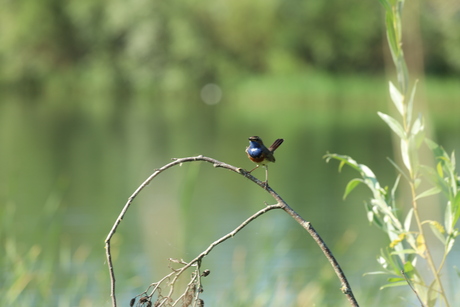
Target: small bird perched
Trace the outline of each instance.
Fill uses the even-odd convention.
[[[284,139],[279,139],[275,140],[273,144],[267,149],[260,137],[256,136],[252,136],[248,138],[250,143],[246,150],[246,152],[250,160],[258,165],[249,172],[250,173],[261,165],[265,167],[266,173],[265,188],[268,184],[268,162],[275,162],[275,158],[273,154],[276,149],[283,143]]]

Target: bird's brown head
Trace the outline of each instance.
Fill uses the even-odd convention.
[[[256,143],[262,144],[263,144],[263,143],[260,137],[256,136],[252,136],[248,138],[249,141],[258,142]]]

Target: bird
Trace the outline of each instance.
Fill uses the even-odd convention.
[[[268,162],[275,162],[274,152],[284,141],[284,139],[276,139],[270,147],[268,148],[264,145],[262,139],[257,136],[252,136],[248,138],[249,142],[249,146],[246,148],[246,152],[250,160],[257,164],[257,166],[247,173],[250,173],[256,169],[261,165],[266,169],[265,189],[268,185]]]

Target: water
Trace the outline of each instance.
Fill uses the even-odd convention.
[[[108,272],[105,260],[104,241],[118,214],[133,191],[156,169],[176,158],[201,154],[247,169],[254,167],[244,153],[250,135],[260,135],[267,144],[277,138],[284,138],[285,142],[276,153],[277,163],[270,166],[270,184],[299,214],[312,223],[334,253],[350,281],[358,300],[372,304],[387,302],[385,296],[373,295],[386,280],[381,276],[361,276],[366,272],[379,270],[375,257],[388,242],[380,231],[367,223],[363,203],[371,194],[361,187],[345,201],[341,200],[345,184],[357,174],[346,168],[339,175],[336,163],[325,163],[322,157],[328,151],[349,155],[372,168],[383,184],[392,185],[396,174],[386,158],[393,156],[391,134],[376,114],[377,109],[387,113],[385,83],[379,79],[368,81],[333,78],[320,89],[313,79],[301,78],[293,88],[263,86],[263,81],[245,82],[233,89],[224,88],[220,102],[209,104],[200,101],[199,88],[194,98],[160,98],[147,95],[129,96],[118,103],[108,95],[105,99],[83,97],[66,100],[59,98],[55,100],[14,94],[4,96],[0,105],[0,160],[1,241],[6,250],[0,258],[5,266],[1,299],[7,305],[97,306],[110,304]],[[136,198],[112,241],[117,279],[117,293],[122,306],[169,271],[167,258],[191,260],[211,243],[230,231],[259,209],[274,202],[265,192],[243,177],[205,163],[190,163],[167,171],[157,178]],[[280,210],[261,217],[231,239],[216,247],[202,264],[212,272],[204,279],[206,305],[253,306],[307,305],[322,302],[323,306],[346,306],[347,302],[339,291],[340,285],[318,247],[303,229]],[[439,132],[439,138],[452,145],[458,123],[443,123],[455,128]],[[260,168],[253,174],[262,180],[266,173]],[[408,293],[402,289],[392,293]]]

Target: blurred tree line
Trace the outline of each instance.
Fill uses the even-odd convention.
[[[131,91],[148,88],[164,89],[170,91],[183,90],[197,82],[219,80],[232,80],[248,74],[286,73],[319,70],[334,73],[380,73],[384,66],[383,55],[386,44],[383,29],[383,12],[378,1],[343,0],[317,1],[282,0],[209,0],[195,1],[187,0],[153,1],[134,0],[129,2],[117,0],[107,1],[79,0],[25,0],[21,1],[4,1],[0,13],[0,82],[3,88],[56,91],[103,88]],[[431,74],[453,75],[460,73],[460,2],[456,0],[429,0],[420,2],[420,15],[415,17],[420,24],[426,73]]]

